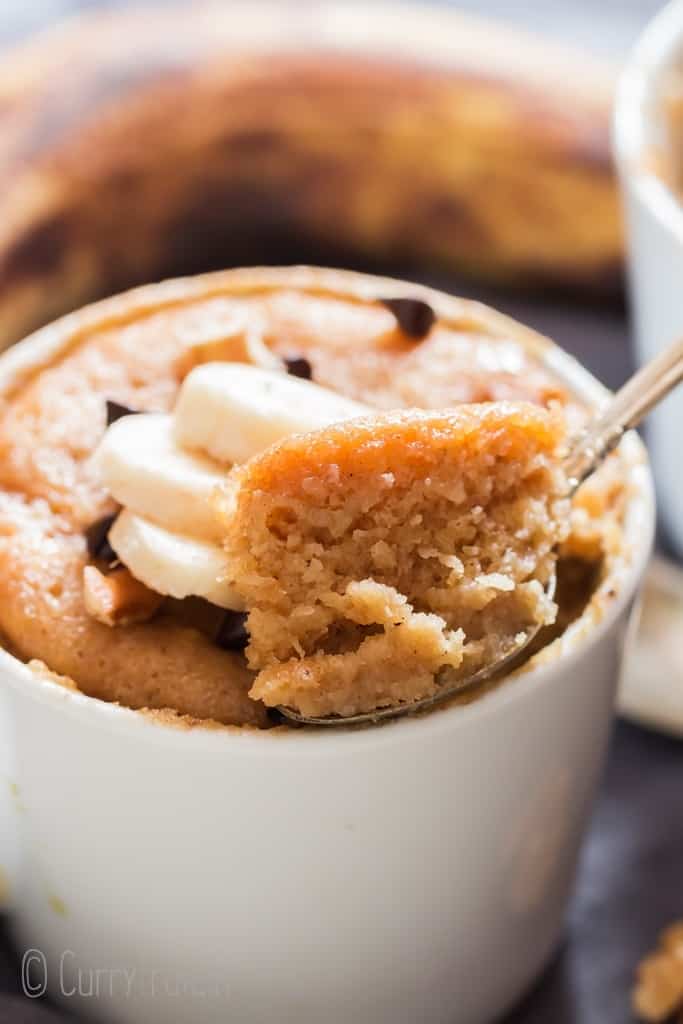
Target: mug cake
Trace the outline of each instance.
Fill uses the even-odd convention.
[[[629,554],[622,540],[622,520],[629,487],[617,452],[569,502],[559,460],[587,415],[552,363],[552,348],[515,323],[474,302],[449,298],[416,286],[343,272],[299,269],[234,271],[143,288],[66,317],[30,341],[39,358],[23,364],[20,351],[6,358],[0,424],[0,631],[10,653],[93,697],[192,723],[199,720],[265,729],[280,721],[277,707],[344,716],[433,695],[445,679],[495,659],[507,639],[542,626],[530,655],[545,659],[561,652],[563,633],[595,621],[615,594],[602,583]]]

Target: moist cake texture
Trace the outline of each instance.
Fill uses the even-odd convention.
[[[316,383],[378,410],[451,409],[463,403],[532,402],[545,424],[548,409],[559,409],[570,432],[585,414],[542,361],[542,346],[535,336],[476,303],[452,299],[405,285],[350,274],[303,270],[233,272],[142,289],[67,318],[30,342],[31,359],[12,355],[0,385],[0,630],[5,648],[24,661],[40,663],[91,696],[136,708],[169,709],[188,718],[262,727],[270,722],[264,702],[249,695],[256,675],[238,644],[219,645],[222,612],[205,602],[167,600],[149,621],[113,628],[98,621],[86,610],[83,580],[85,566],[108,567],[89,552],[85,533],[99,520],[118,511],[98,477],[91,456],[105,433],[107,400],[137,410],[165,412],[173,408],[190,351],[204,344],[214,360],[224,338],[235,335],[235,322],[246,323],[253,344],[237,347],[243,360],[256,350],[305,367]],[[545,633],[546,643],[585,609],[598,582],[620,550],[624,481],[618,454],[574,498],[569,535],[562,541],[558,566],[558,622]],[[381,298],[415,295],[433,304],[438,321],[424,338],[406,335]],[[378,606],[378,591],[354,595],[355,608]],[[387,607],[396,599],[389,583],[380,578],[381,596]],[[427,556],[425,566],[434,574],[452,569]],[[289,656],[283,634],[277,640],[279,656]],[[543,428],[553,435],[552,415]],[[258,459],[250,471],[266,471]]]
[[[260,670],[250,694],[271,706],[288,705],[308,715],[349,715],[433,695],[444,677],[467,675],[505,654],[518,635],[555,619],[556,607],[542,586],[554,574],[555,550],[568,533],[568,491],[556,457],[563,434],[562,419],[530,403],[467,404],[448,412],[411,411],[344,423],[280,442],[235,470],[224,522],[229,569],[237,591],[249,611],[248,666]]]

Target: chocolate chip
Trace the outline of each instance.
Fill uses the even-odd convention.
[[[139,414],[141,410],[135,410],[117,402],[110,400],[106,400],[106,422],[108,427],[120,419],[126,416]]]
[[[213,641],[224,650],[235,651],[243,651],[249,641],[249,636],[246,626],[247,618],[246,614],[231,611],[227,611],[218,627]]]
[[[117,556],[108,540],[108,534],[118,515],[116,512],[99,520],[86,529],[85,534],[88,552],[91,558],[98,559],[111,563],[117,561]]]
[[[407,336],[416,340],[420,340],[427,336],[437,319],[434,311],[430,305],[423,300],[407,298],[389,298],[380,300],[394,315],[401,330]]]
[[[288,374],[306,380],[312,380],[313,375],[310,362],[305,357],[287,357],[284,361]]]
[[[298,723],[289,720],[276,708],[266,708],[266,716],[269,722],[274,726],[280,726],[285,724],[298,725]]]

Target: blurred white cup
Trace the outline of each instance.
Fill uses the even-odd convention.
[[[635,324],[636,350],[640,362],[645,362],[683,333],[683,206],[680,199],[658,175],[653,153],[665,146],[665,131],[661,95],[663,81],[669,70],[677,62],[683,69],[683,0],[674,0],[651,22],[638,43],[622,75],[617,95],[614,128],[615,153],[623,192],[628,235],[630,291]],[[660,499],[659,505],[662,521],[679,554],[683,557],[683,392],[679,388],[651,414],[647,429]]]

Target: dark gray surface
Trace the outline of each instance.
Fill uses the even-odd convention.
[[[629,994],[635,963],[653,944],[660,929],[683,911],[683,745],[622,723],[616,727],[606,773],[583,855],[562,949],[534,991],[504,1024],[630,1024]],[[553,336],[613,387],[622,381],[630,369],[626,316],[615,309],[578,308],[573,304],[487,293],[481,296]],[[661,5],[653,0],[604,0],[598,7],[594,0],[527,0],[509,4],[506,0],[464,0],[462,6],[481,12],[503,14],[603,50],[622,53],[647,17]],[[0,1024],[42,1024],[57,1019],[46,1005],[19,999],[19,964],[0,921],[0,992]],[[0,0],[0,33],[22,34],[58,12],[96,5],[67,0],[43,0],[34,4],[21,0]],[[455,282],[439,282],[457,290]],[[459,1024],[456,1008],[452,1024]]]
[[[566,940],[559,955],[531,995],[505,1024],[623,1024],[632,1020],[628,1001],[635,963],[654,945],[659,930],[677,916],[683,918],[683,818],[681,814],[681,788],[683,769],[683,750],[680,743],[622,723],[616,727],[602,790],[593,816],[592,827],[583,852],[578,882],[567,926]]]

